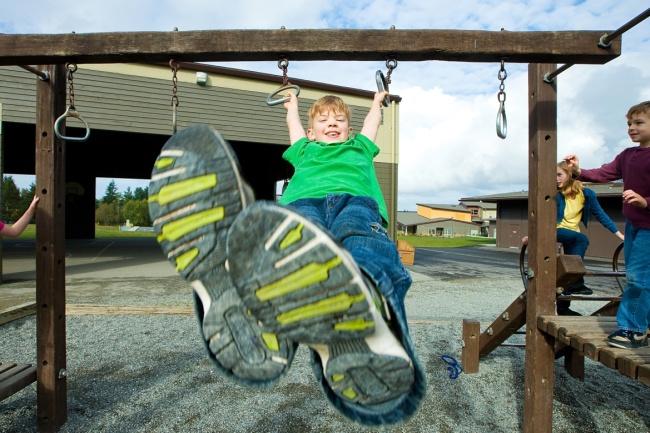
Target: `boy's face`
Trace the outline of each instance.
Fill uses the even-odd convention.
[[[330,110],[326,112],[320,112],[313,118],[311,127],[307,131],[307,135],[310,140],[327,143],[339,143],[347,141],[349,137],[351,129],[349,125],[349,121],[346,115],[341,113],[336,113]]]
[[[627,122],[628,126],[628,133],[632,141],[638,143],[643,147],[650,147],[650,113],[636,113],[631,115]]]

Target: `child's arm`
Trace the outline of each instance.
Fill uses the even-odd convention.
[[[617,236],[619,239],[624,240],[624,235],[620,232],[611,218],[607,214],[602,207],[596,197],[595,193],[591,192],[593,198],[591,206],[591,212],[602,225],[607,229]]]
[[[372,105],[364,121],[362,129],[361,134],[365,136],[374,142],[376,138],[377,132],[381,122],[381,103],[388,94],[389,93],[385,91],[375,93]]]
[[[288,92],[289,100],[283,104],[287,112],[286,120],[289,132],[290,143],[292,144],[302,138],[306,137],[306,134],[301,122],[298,109],[298,98],[294,93]]]
[[[0,231],[0,235],[10,237],[18,237],[26,228],[33,216],[39,201],[39,197],[35,196],[33,200],[28,208],[20,218],[13,224],[6,224]]]
[[[574,166],[577,170],[580,180],[588,181],[598,183],[604,183],[617,180],[622,178],[619,161],[620,159],[620,154],[611,162],[604,164],[599,168],[593,169],[579,169],[579,160],[577,156],[578,155],[570,154],[564,157],[564,159],[570,167]]]

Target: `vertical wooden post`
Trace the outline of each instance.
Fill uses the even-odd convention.
[[[473,320],[464,319],[462,323],[463,341],[464,345],[462,351],[462,365],[464,373],[477,373],[479,370],[479,350],[480,328],[480,322]]]
[[[2,136],[3,138],[3,127],[2,123],[3,113],[3,107],[0,101],[0,186],[2,181],[4,177],[4,146]],[[0,242],[0,285],[3,281],[3,257],[2,242]],[[2,194],[2,188],[0,187],[0,208],[4,205]]]
[[[557,101],[555,84],[548,84],[543,81],[544,74],[555,69],[555,65],[543,64],[529,64],[529,189],[528,214],[529,248],[529,268],[534,274],[529,284],[527,296],[524,425],[524,433],[552,432],[552,409],[554,386],[554,341],[538,329],[537,320],[539,315],[554,314],[556,271],[556,236],[555,167],[557,155]]]
[[[55,137],[53,127],[55,119],[64,112],[66,91],[66,70],[64,65],[42,66],[49,74],[48,82],[37,79],[36,118],[36,192],[41,199],[36,214],[37,235],[36,240],[36,293],[37,315],[37,405],[38,429],[42,432],[54,432],[67,420],[66,380],[65,289],[65,165],[64,143]]]

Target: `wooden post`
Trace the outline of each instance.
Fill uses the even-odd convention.
[[[49,82],[37,79],[36,120],[36,192],[41,199],[36,214],[37,235],[36,240],[36,292],[37,314],[37,414],[39,432],[55,432],[67,420],[66,383],[65,287],[65,195],[64,143],[55,137],[53,127],[55,119],[64,112],[66,91],[66,70],[64,65],[42,67],[49,73]]]
[[[479,348],[480,326],[480,322],[473,320],[463,319],[463,339],[464,345],[462,351],[462,368],[465,373],[477,373],[479,370]]]
[[[557,147],[557,101],[555,84],[548,84],[543,81],[544,74],[555,69],[555,65],[545,64],[529,64],[529,189],[528,216],[529,246],[529,268],[533,275],[528,288],[527,299],[524,422],[524,433],[541,432],[552,433],[552,407],[554,387],[554,339],[548,336],[538,329],[537,320],[538,315],[554,315],[556,272],[556,235],[555,170]]]
[[[0,181],[3,181],[4,175],[4,156],[3,133],[2,117],[3,111],[2,104],[0,101]],[[2,242],[0,242],[0,285],[3,281],[3,257]],[[2,189],[0,186],[0,208],[3,204]]]

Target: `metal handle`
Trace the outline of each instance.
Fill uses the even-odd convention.
[[[496,120],[496,131],[498,138],[505,139],[507,135],[507,119],[505,110],[504,101],[501,101]]]
[[[268,96],[266,102],[268,106],[273,106],[285,103],[291,99],[287,96],[282,97],[277,99],[272,99],[279,94],[284,92],[288,90],[295,90],[295,94],[297,97],[300,93],[300,87],[296,85],[288,84],[281,87],[274,92]]]
[[[376,81],[378,92],[379,93],[386,91],[387,93],[389,90],[389,86],[385,77],[381,70],[377,70],[376,75]],[[390,103],[389,97],[387,96],[382,100],[382,104],[384,107],[388,107]]]
[[[66,110],[54,123],[54,132],[57,138],[64,140],[71,141],[86,141],[90,134],[90,129],[87,123],[81,116],[78,111],[76,111],[74,107],[70,106]],[[66,121],[64,120],[69,117],[76,118],[81,121],[84,125],[86,129],[85,135],[82,137],[74,137],[62,135],[59,131],[60,127]]]

